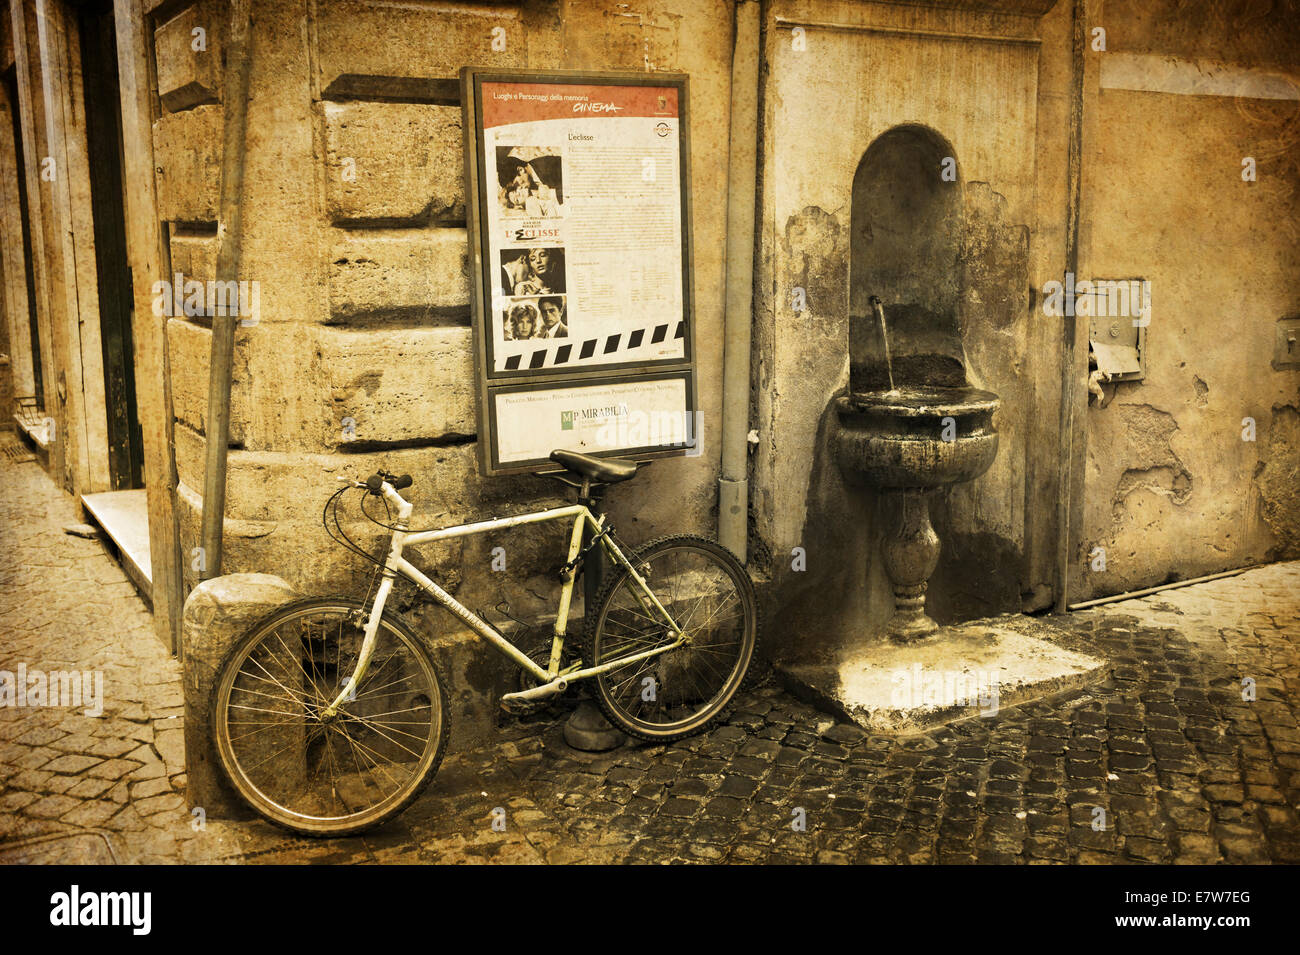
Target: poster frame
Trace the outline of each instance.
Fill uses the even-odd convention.
[[[488,476],[555,470],[553,461],[503,465],[498,451],[493,395],[500,390],[529,390],[546,387],[560,389],[577,385],[662,380],[685,377],[687,407],[683,411],[697,421],[698,406],[695,375],[695,315],[693,237],[690,181],[689,80],[687,74],[608,71],[513,70],[467,66],[460,70],[466,211],[472,336],[476,382],[476,412],[480,471]],[[482,161],[483,135],[481,126],[482,84],[495,82],[520,83],[671,87],[678,91],[679,200],[682,237],[682,288],[683,356],[676,358],[603,364],[583,369],[559,366],[497,371],[492,368],[491,343],[491,284],[494,272],[489,263],[490,247],[487,203],[494,200],[496,189],[489,189]],[[693,445],[593,452],[598,456],[627,456],[642,460],[685,455],[698,447],[699,436],[696,432]]]
[[[616,452],[585,452],[597,457],[614,456],[633,458],[637,460],[650,460],[656,457],[681,456],[699,448],[698,419],[694,413],[695,397],[694,370],[683,368],[650,376],[625,373],[607,377],[558,382],[552,379],[532,381],[526,380],[493,388],[491,398],[504,394],[514,394],[531,391],[551,390],[555,391],[586,387],[597,387],[637,382],[656,382],[683,379],[685,383],[685,396],[691,418],[691,442],[672,446],[670,451],[663,446],[651,446],[623,449]],[[490,464],[495,473],[511,473],[521,471],[555,470],[558,466],[547,458],[521,462],[502,463],[499,458],[499,449],[494,441],[491,450],[492,457]],[[487,409],[493,433],[496,433],[496,401],[491,401]]]

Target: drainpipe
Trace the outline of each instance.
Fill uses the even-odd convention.
[[[1062,379],[1059,411],[1057,580],[1055,612],[1067,613],[1070,564],[1072,559],[1070,521],[1073,491],[1072,482],[1074,446],[1076,379],[1075,355],[1076,323],[1072,307],[1063,319],[1060,358]],[[1081,196],[1084,82],[1085,0],[1073,0],[1072,67],[1067,169],[1068,181],[1066,244],[1066,272],[1078,273]]]
[[[245,159],[245,139],[251,53],[250,0],[231,0],[229,30],[225,46],[226,68],[223,78],[223,141],[216,274],[217,282],[238,282],[242,232],[242,193]],[[212,326],[201,541],[204,558],[199,579],[206,580],[220,575],[221,570],[230,416],[230,398],[235,329],[243,303],[237,294],[232,315],[229,295],[221,314],[216,314],[208,302]]]
[[[724,337],[722,415],[722,467],[719,482],[719,541],[743,562],[747,559],[748,477],[748,444],[751,366],[752,304],[753,300],[758,113],[758,80],[760,45],[760,5],[758,0],[741,0],[736,4],[732,70],[726,242],[726,295]]]

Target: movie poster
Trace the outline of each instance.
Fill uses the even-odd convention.
[[[480,465],[488,475],[551,468],[550,453],[559,448],[598,455],[629,454],[641,459],[700,451],[692,350],[687,77],[671,74],[566,73],[561,71],[502,72],[464,68],[461,72],[473,259]]]
[[[686,358],[679,90],[672,86],[614,86],[559,83],[482,82],[480,174],[487,184],[481,199],[486,240],[484,270],[490,274],[489,376],[564,371]]]

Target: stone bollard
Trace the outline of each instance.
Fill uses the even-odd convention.
[[[201,807],[208,818],[249,818],[254,815],[226,783],[213,744],[208,705],[219,667],[234,642],[261,618],[298,597],[289,584],[277,576],[265,574],[230,574],[203,581],[188,595],[183,612],[183,660],[185,751],[188,807]]]

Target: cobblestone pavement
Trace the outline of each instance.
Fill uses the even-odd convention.
[[[0,464],[0,670],[97,670],[103,673],[103,714],[93,717],[71,707],[0,706],[0,861],[110,861],[109,850],[121,862],[892,862],[925,863],[1300,862],[1300,650],[1300,563],[1273,565],[1235,577],[1051,619],[1062,645],[1107,657],[1111,665],[1105,682],[903,737],[873,736],[821,714],[770,685],[745,692],[728,722],[707,734],[669,746],[630,745],[600,756],[577,754],[560,743],[561,709],[526,721],[506,720],[493,746],[450,755],[425,795],[399,819],[371,835],[325,842],[294,838],[260,821],[200,820],[185,809],[180,669],[156,640],[146,607],[101,543],[63,534],[77,510],[35,464]],[[504,809],[505,832],[493,828],[495,809]]]

